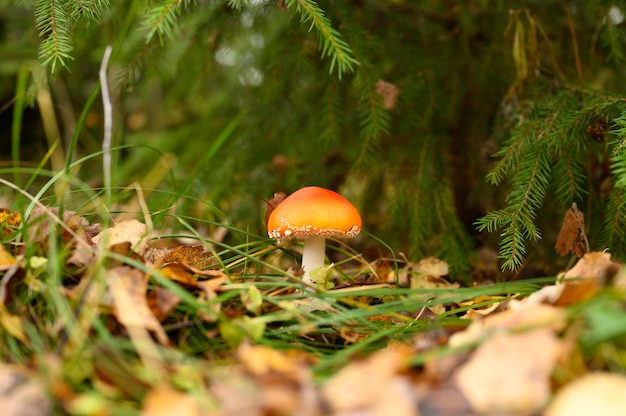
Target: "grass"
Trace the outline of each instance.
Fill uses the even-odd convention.
[[[203,390],[204,369],[233,364],[238,346],[246,340],[278,350],[301,350],[312,356],[312,373],[320,382],[336,372],[348,361],[385,348],[391,343],[409,341],[418,334],[442,328],[466,325],[457,317],[470,308],[484,307],[490,300],[470,306],[458,307],[459,302],[482,296],[523,296],[537,289],[544,281],[509,282],[487,287],[420,290],[377,285],[345,288],[317,293],[304,291],[298,278],[285,271],[285,265],[297,259],[296,247],[277,246],[273,240],[230,225],[229,219],[209,203],[204,206],[217,219],[212,221],[179,213],[177,207],[201,201],[169,189],[152,189],[148,199],[141,204],[150,211],[134,213],[140,218],[149,215],[157,233],[153,238],[154,245],[183,236],[211,250],[212,269],[223,271],[229,278],[213,292],[204,292],[164,275],[162,269],[131,252],[93,249],[94,256],[89,263],[79,266],[68,264],[73,248],[66,230],[60,227],[49,209],[61,202],[69,209],[77,206],[83,216],[106,227],[115,223],[114,214],[124,213],[121,200],[104,210],[101,204],[102,189],[91,189],[78,179],[41,169],[14,168],[2,171],[30,178],[25,182],[34,184],[44,178],[36,196],[3,179],[2,184],[13,192],[26,219],[41,206],[46,207],[46,232],[35,231],[42,224],[25,220],[15,232],[5,234],[3,244],[18,258],[14,272],[5,268],[4,277],[9,283],[10,298],[1,312],[0,353],[3,363],[13,363],[36,369],[43,377],[59,409],[77,414],[90,407],[106,406],[115,414],[135,413],[147,391],[165,383],[187,392]],[[161,289],[180,300],[161,322],[170,344],[161,346],[153,336],[120,321],[111,302],[110,270],[125,264],[148,277],[148,293]],[[349,283],[371,272],[372,266],[346,246],[332,244],[342,258],[336,284]],[[226,240],[215,240],[196,230],[225,227],[228,231]],[[447,307],[444,313],[419,320],[420,313],[437,305]],[[66,181],[69,189],[58,202],[53,193],[57,182]],[[73,169],[101,155],[93,154],[69,165]],[[416,366],[432,351],[410,358]],[[183,377],[178,371],[191,372],[192,378]],[[195,274],[194,279],[201,281],[207,278]]]
[[[338,258],[333,274],[334,288],[323,291],[304,290],[302,282],[287,269],[299,260],[298,246],[280,244],[233,223],[216,201],[206,201],[191,192],[194,177],[213,159],[238,124],[236,118],[219,134],[188,178],[179,182],[172,171],[163,173],[153,189],[138,185],[108,189],[94,188],[72,172],[79,172],[102,158],[102,151],[67,162],[65,170],[57,172],[38,167],[0,168],[0,174],[17,180],[0,180],[15,209],[25,219],[16,227],[4,223],[2,244],[14,257],[2,265],[2,286],[8,295],[0,312],[0,356],[3,362],[37,373],[51,398],[54,412],[74,414],[138,414],[149,394],[166,386],[193,398],[207,410],[220,407],[208,384],[221,382],[224,372],[237,371],[242,346],[250,343],[290,354],[296,351],[307,356],[307,366],[316,384],[323,384],[349,362],[400,343],[410,343],[422,336],[449,334],[467,326],[470,320],[460,318],[469,310],[487,307],[504,299],[524,298],[555,278],[506,282],[472,287],[412,289],[387,283],[362,285],[362,278],[390,273],[399,276],[405,261],[375,235],[363,235],[391,254],[384,263],[369,262],[342,242],[331,242],[332,258]],[[177,268],[123,247],[90,246],[89,262],[71,264],[79,240],[86,241],[85,226],[97,224],[104,229],[120,224],[120,218],[136,218],[149,225],[152,245],[167,253],[175,241],[184,238],[186,245],[200,245],[208,250],[200,259],[177,258]],[[585,329],[581,346],[601,366],[617,367],[625,362],[620,343],[626,331],[617,311],[621,311],[620,298],[607,295],[571,309],[572,319]],[[433,357],[459,352],[445,343],[412,352],[406,364],[417,369]],[[159,297],[174,304],[171,310],[146,301]],[[141,150],[145,147],[119,146],[112,151]],[[198,269],[179,267],[187,260]],[[109,193],[114,197],[110,204],[103,203]],[[43,212],[38,221],[32,221],[36,212]],[[146,150],[162,157],[158,150]],[[137,307],[145,303],[151,310]]]

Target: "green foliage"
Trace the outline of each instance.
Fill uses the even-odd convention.
[[[35,4],[35,25],[42,40],[39,51],[39,58],[44,67],[48,67],[53,74],[59,66],[67,67],[68,61],[73,59],[72,50],[73,52],[72,39],[74,26],[81,21],[92,22],[99,22],[105,9],[109,9],[109,1],[105,0],[89,2],[70,0],[37,0]]]
[[[0,85],[7,102],[16,92],[11,77],[39,52],[39,62],[56,75],[48,82],[63,138],[49,137],[47,143],[57,143],[62,152],[69,141],[75,157],[98,151],[102,134],[97,106],[81,116],[86,126],[74,133],[75,111],[90,99],[105,45],[115,45],[109,73],[116,115],[115,143],[136,145],[120,155],[116,171],[120,185],[136,181],[151,183],[147,177],[155,158],[143,146],[156,148],[172,161],[169,173],[187,188],[228,214],[231,223],[262,235],[263,200],[280,190],[290,192],[310,183],[333,188],[349,196],[363,213],[365,229],[411,257],[442,256],[450,263],[457,278],[468,279],[474,245],[499,246],[504,268],[517,270],[531,252],[559,268],[551,250],[563,210],[575,201],[584,211],[593,248],[609,248],[617,256],[624,256],[624,178],[619,128],[592,136],[587,130],[605,123],[609,130],[624,111],[625,88],[621,74],[624,55],[624,5],[618,2],[548,1],[539,6],[527,2],[395,1],[262,0],[86,2],[74,0],[39,1],[1,10],[7,17],[0,45],[6,82]],[[39,121],[29,124],[29,113],[17,114],[23,129],[13,127],[12,140],[41,137],[47,133]],[[375,85],[382,80],[398,88],[398,101],[388,108]],[[239,116],[241,121],[228,139],[214,146],[218,134]],[[33,164],[46,159],[47,146],[19,145],[34,149]],[[90,165],[81,170],[84,180],[97,180],[100,170]],[[357,243],[363,251],[380,249],[365,240]],[[23,36],[30,21],[40,36]],[[27,88],[36,97],[40,87],[29,79]],[[543,250],[532,250],[540,240]],[[184,208],[198,209],[187,201]]]
[[[596,122],[603,126],[606,119],[614,117],[625,110],[625,98],[604,95],[590,90],[562,88],[535,104],[523,113],[524,121],[512,130],[504,145],[495,155],[499,158],[487,176],[488,181],[495,185],[501,184],[506,177],[511,178],[506,209],[489,212],[477,222],[478,229],[493,232],[501,230],[500,257],[504,260],[502,267],[515,271],[523,262],[526,254],[525,241],[529,240],[538,241],[542,234],[535,223],[538,211],[544,204],[547,193],[552,194],[562,207],[568,207],[573,202],[580,202],[587,195],[586,184],[589,170],[582,167],[602,156],[600,144],[591,137],[589,130]],[[611,208],[606,214],[609,222],[621,222],[619,213]],[[606,233],[603,243],[615,248],[618,255],[624,255],[618,247],[614,247],[615,239]],[[617,187],[620,182],[622,173],[614,169]],[[618,226],[612,232],[624,232],[616,230],[624,227]],[[604,136],[598,139],[604,141]]]
[[[322,58],[330,56],[331,60],[329,72],[332,72],[336,64],[339,80],[344,73],[353,71],[358,62],[353,56],[352,50],[347,42],[343,40],[341,34],[334,28],[322,9],[318,5],[315,0],[286,0],[287,7],[295,10],[300,15],[302,24],[311,23],[311,28],[315,27],[319,34]]]
[[[181,14],[182,10],[186,9],[193,0],[166,0],[152,7],[145,13],[143,25],[147,32],[146,37],[146,42],[149,43],[156,36],[162,44],[167,39],[173,38],[176,27],[180,24],[178,20]]]

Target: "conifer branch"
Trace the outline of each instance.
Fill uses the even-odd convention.
[[[551,160],[546,144],[537,144],[525,155],[516,171],[507,209],[489,213],[477,221],[479,231],[487,230],[492,232],[502,228],[499,258],[504,260],[501,268],[513,270],[517,269],[523,262],[526,251],[525,240],[537,240],[541,238],[541,234],[534,223],[537,209],[542,205],[549,182],[551,167]]]
[[[165,38],[169,38],[173,37],[177,22],[183,8],[188,6],[190,0],[163,0],[162,4],[153,7],[146,12],[143,25],[147,31],[146,38],[146,43],[150,43],[155,36],[158,37],[159,41],[163,44]]]
[[[69,60],[73,59],[71,55],[72,49],[71,40],[69,31],[71,22],[67,12],[68,8],[68,4],[67,0],[37,0],[35,7],[35,24],[40,36],[43,40],[40,45],[39,56],[42,66],[50,68],[50,72],[54,73],[58,66],[66,67]]]
[[[318,30],[322,50],[321,54],[322,58],[330,57],[331,60],[329,72],[333,72],[336,64],[338,78],[341,79],[344,73],[352,72],[359,63],[353,56],[351,48],[338,31],[334,28],[322,9],[317,4],[314,0],[287,0],[286,4],[289,9],[295,9],[300,16],[301,23],[306,23],[311,22],[310,30],[314,27]]]
[[[390,126],[390,115],[388,110],[384,108],[382,98],[375,88],[375,78],[371,76],[371,72],[365,68],[361,68],[355,79],[355,84],[361,93],[359,101],[359,115],[361,119],[361,127],[360,134],[362,139],[360,151],[355,160],[355,165],[357,166],[365,162],[373,152],[380,140],[384,135],[389,134]]]
[[[70,2],[70,15],[73,22],[77,22],[83,19],[93,22],[97,22],[101,20],[103,12],[110,7],[109,0],[93,0],[89,1],[85,0],[74,0]]]
[[[611,96],[584,89],[565,87],[547,99],[538,103],[525,115],[526,119],[512,131],[504,146],[496,154],[500,159],[489,173],[487,179],[493,184],[499,184],[507,177],[513,178],[506,208],[489,213],[477,221],[478,231],[490,231],[503,230],[499,256],[504,260],[503,268],[516,269],[522,264],[525,253],[524,241],[542,238],[539,230],[534,223],[537,211],[542,205],[549,185],[555,188],[558,200],[567,206],[587,193],[585,188],[586,176],[582,163],[588,162],[588,153],[581,152],[588,147],[591,139],[586,130],[597,120],[605,118],[624,106],[624,97]],[[614,151],[613,172],[616,177],[616,186],[622,177],[626,188],[626,161],[623,172],[619,166],[618,157]],[[605,235],[609,239],[616,240],[607,230],[616,223],[614,218],[605,220]],[[619,215],[621,205],[626,203],[615,200],[613,206],[613,215]],[[618,232],[625,232],[623,225]],[[626,128],[622,132],[626,138]]]

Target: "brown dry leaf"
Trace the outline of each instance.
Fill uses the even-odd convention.
[[[393,346],[387,349],[376,352],[364,360],[353,362],[347,365],[322,386],[322,394],[333,414],[342,415],[357,414],[407,416],[419,415],[416,396],[413,387],[407,378],[400,374],[405,368],[405,363],[412,350],[405,346]]]
[[[133,250],[137,253],[141,255],[146,251],[150,238],[150,234],[146,225],[134,219],[117,222],[114,226],[104,230],[92,238],[93,244],[98,245],[102,243],[106,245],[107,248],[114,245],[129,242]]]
[[[202,414],[197,404],[192,396],[168,387],[159,387],[150,391],[144,400],[141,415],[144,416],[169,416],[173,415],[180,416],[199,416]]]
[[[392,110],[396,107],[398,99],[399,93],[399,89],[393,84],[388,82],[381,79],[375,83],[375,88],[378,93],[382,96],[383,100],[383,104],[386,109]]]
[[[204,269],[215,266],[217,262],[213,254],[202,245],[181,245],[172,249],[163,256],[159,263],[160,264],[167,265],[171,263],[180,263],[196,269]]]
[[[552,330],[545,328],[514,334],[499,333],[490,338],[477,349],[471,359],[457,370],[454,378],[457,385],[469,402],[473,410],[480,414],[505,415],[532,414],[542,408],[547,402],[550,396],[550,375],[560,353],[560,343]]]
[[[546,410],[545,416],[577,416],[600,415],[626,415],[626,376],[618,374],[602,373],[590,373],[564,386],[557,394]]]
[[[611,254],[603,252],[592,252],[584,255],[576,264],[573,268],[566,272],[564,276],[562,292],[554,304],[558,306],[566,306],[571,304],[589,299],[594,296],[597,290],[613,278],[621,269],[621,265],[615,262],[611,261]]]
[[[50,402],[49,395],[42,382],[29,373],[23,368],[16,366],[5,364],[0,364],[0,408],[3,416],[33,416],[48,415],[52,414],[52,408]]]
[[[267,202],[267,207],[266,212],[264,218],[264,224],[267,229],[267,227],[268,221],[272,211],[288,196],[285,192],[276,192],[271,200]]]
[[[63,245],[72,249],[72,253],[68,259],[68,263],[81,266],[91,263],[94,255],[90,241],[100,230],[99,224],[92,224],[84,218],[78,215],[74,211],[63,210],[63,216],[62,220],[59,217],[59,208],[36,207],[32,212],[28,220],[28,231],[25,238],[28,246],[35,245],[43,252],[47,252],[50,227],[52,224],[54,230],[59,225],[57,221],[62,221],[63,225],[59,230]]]
[[[584,214],[583,212],[577,209],[576,203],[573,203],[571,208],[566,211],[560,231],[558,235],[555,247],[561,256],[564,256],[571,252],[575,254],[579,258],[589,251],[589,245],[585,231]]]
[[[244,369],[254,380],[259,392],[258,400],[256,405],[259,409],[259,414],[312,415],[319,414],[319,406],[310,368],[311,357],[301,352],[285,352],[262,346],[257,346],[244,342],[239,347],[236,352],[238,360],[242,363]]]
[[[166,277],[187,287],[200,289],[204,291],[210,300],[215,296],[215,292],[225,283],[228,281],[228,276],[220,270],[199,270],[183,264],[181,263],[171,263],[160,270],[161,274]],[[201,273],[201,275],[212,277],[212,279],[204,280],[199,280],[195,277]]]
[[[148,305],[152,313],[157,319],[159,322],[163,322],[174,308],[180,303],[180,298],[169,290],[158,286],[148,292],[147,297]]]
[[[169,343],[167,335],[157,319],[152,313],[148,305],[147,296],[148,277],[145,273],[127,266],[121,266],[107,271],[107,280],[110,292],[113,298],[115,316],[120,323],[128,328],[143,328],[154,333],[161,344],[166,345]]]
[[[209,298],[214,297],[216,291],[228,280],[228,276],[222,270],[210,269],[207,267],[213,267],[218,264],[213,253],[206,250],[204,246],[200,245],[191,246],[186,245],[179,246],[166,253],[157,261],[157,265],[162,265],[160,271],[164,276],[185,286],[203,290]],[[211,279],[205,280],[199,280],[198,277],[208,277]]]

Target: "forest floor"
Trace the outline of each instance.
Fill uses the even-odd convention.
[[[303,288],[296,270],[284,270],[285,260],[297,260],[297,247],[262,241],[231,247],[198,236],[195,244],[172,244],[175,238],[160,236],[138,220],[121,220],[111,225],[92,223],[75,213],[40,206],[30,214],[27,226],[21,227],[21,214],[2,210],[3,234],[8,243],[0,247],[1,286],[0,347],[5,362],[0,365],[0,407],[4,415],[86,414],[109,415],[474,415],[626,415],[625,334],[626,270],[605,252],[583,253],[572,268],[556,277],[464,286],[449,281],[448,265],[441,260],[388,258],[369,261],[336,242],[346,260],[328,268],[326,288]]]

